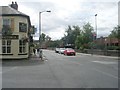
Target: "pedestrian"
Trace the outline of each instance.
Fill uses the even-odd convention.
[[[35,51],[36,51],[34,47],[33,52],[35,56]]]
[[[37,53],[39,53],[39,48],[37,48]]]
[[[39,49],[39,56],[41,59],[42,61],[43,59],[43,53],[41,49]]]

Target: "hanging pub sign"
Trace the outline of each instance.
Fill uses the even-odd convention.
[[[2,35],[1,38],[4,39],[19,39],[19,36],[17,35]]]

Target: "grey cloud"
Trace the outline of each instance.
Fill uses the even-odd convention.
[[[37,12],[42,11],[40,10],[45,10],[54,8],[54,4],[50,2],[22,2],[19,4],[21,4],[27,7],[32,9]]]
[[[71,12],[69,16],[70,17],[66,17],[60,18],[55,14],[60,10],[62,10],[62,8],[58,8],[60,7],[54,4],[55,3],[47,2],[23,2],[19,3],[27,7],[33,9],[31,10],[35,10],[33,11],[37,13],[40,11],[45,10],[50,10],[52,11],[51,14],[45,14],[42,21],[43,21],[42,26],[42,31],[46,33],[52,32],[56,31],[57,28],[64,28],[64,30],[67,26],[68,25],[77,25],[75,24],[82,26],[83,23],[84,25],[84,22],[88,22],[92,23],[93,28],[94,26],[94,20],[90,21],[92,17],[92,19],[94,19],[94,15],[99,12],[104,11],[109,11],[109,12],[114,9],[116,8],[117,4],[116,2],[84,2],[81,4],[82,9],[77,9],[79,10],[75,12]],[[105,27],[100,27],[100,25],[98,25],[98,30],[99,36],[109,35],[107,34],[109,34],[111,30],[107,26]],[[105,22],[110,23],[110,22],[105,20],[110,20],[108,19],[112,17],[110,17],[106,18],[108,17],[103,17],[102,22]],[[111,22],[111,24],[112,25],[114,25],[113,22]],[[37,27],[39,26],[37,25],[36,25]],[[32,15],[31,16],[33,19]],[[35,16],[34,18],[36,18]]]
[[[98,38],[99,37],[104,36],[108,36],[110,33],[111,30],[112,32],[113,28],[103,27],[101,27],[97,29]]]

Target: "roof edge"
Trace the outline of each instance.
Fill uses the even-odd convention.
[[[30,27],[31,25],[30,17],[28,15],[16,14],[0,14],[0,16],[17,16],[26,17],[28,20]]]

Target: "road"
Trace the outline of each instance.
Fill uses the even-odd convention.
[[[78,52],[76,56],[66,56],[56,53],[53,51],[47,50],[45,50],[43,51],[44,55],[44,61],[39,60],[39,58],[32,58],[29,60],[7,60],[2,62],[3,66],[2,69],[2,87],[5,88],[118,88],[118,81],[120,78],[118,78],[118,61],[116,57],[99,56],[95,55],[90,55],[79,53]]]

